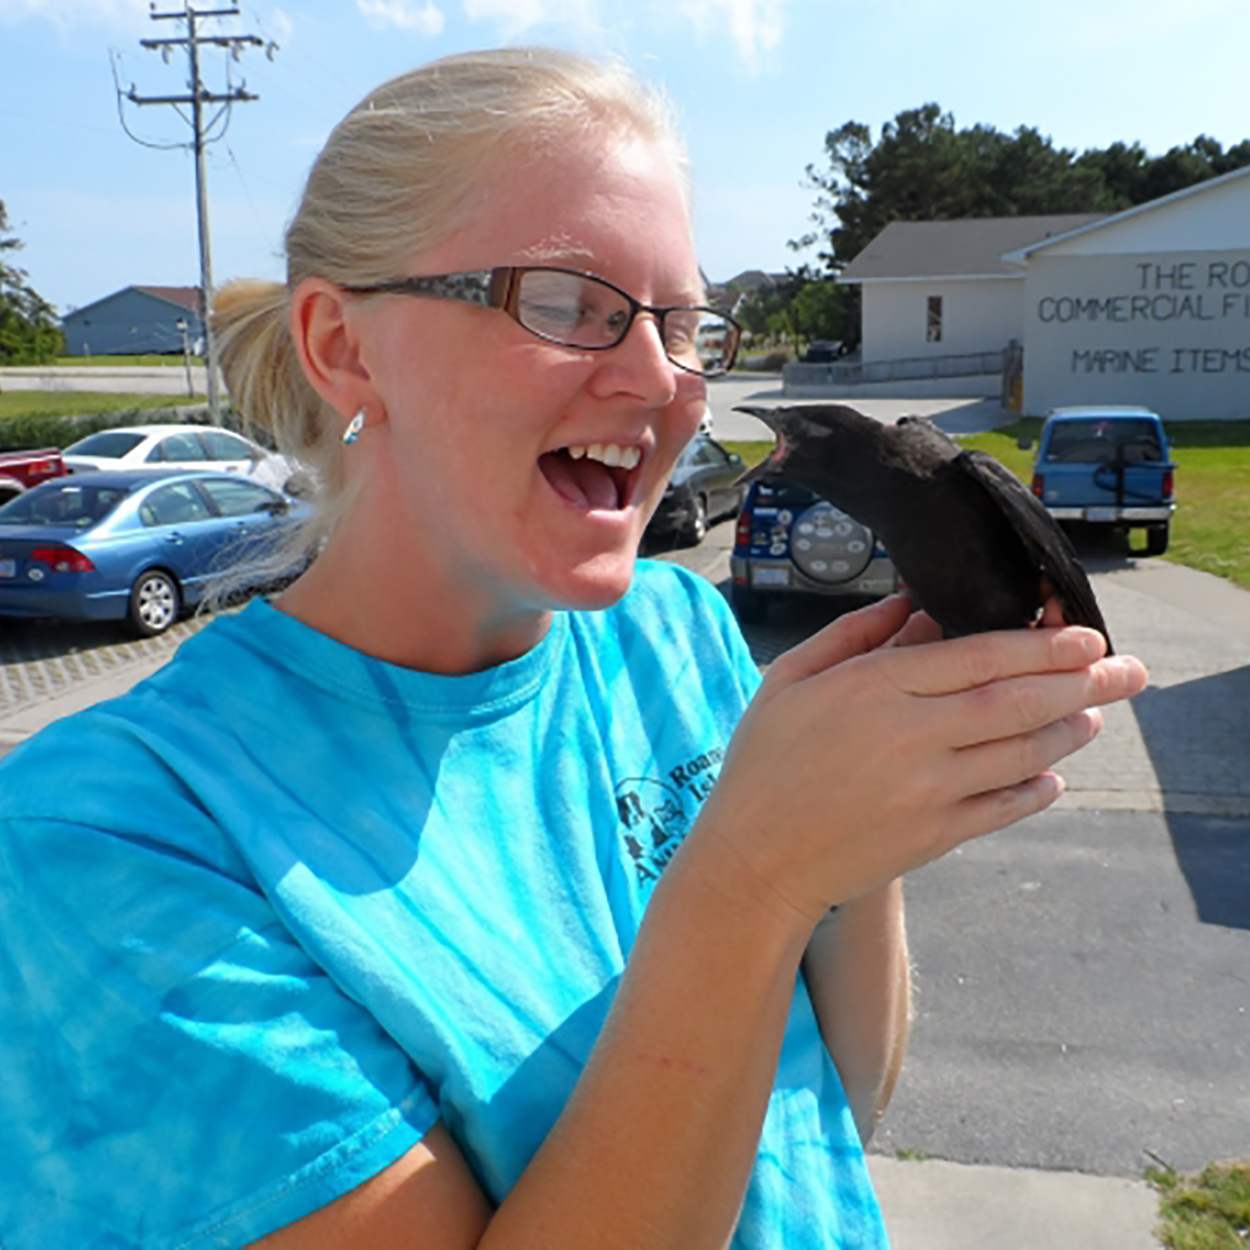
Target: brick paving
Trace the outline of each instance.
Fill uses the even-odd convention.
[[[104,676],[117,674],[138,663],[148,664],[172,656],[181,642],[201,628],[208,618],[191,617],[155,638],[143,639],[128,637],[122,627],[99,623],[75,624],[42,621],[0,620],[0,720]]]

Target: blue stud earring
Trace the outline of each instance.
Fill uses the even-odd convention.
[[[366,418],[365,409],[361,408],[354,416],[346,427],[342,436],[342,441],[345,446],[350,446],[357,442],[364,427]]]

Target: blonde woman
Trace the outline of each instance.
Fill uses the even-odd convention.
[[[1093,630],[1050,628],[945,642],[899,598],[842,620],[774,663],[763,686],[723,600],[698,578],[634,557],[647,518],[706,406],[706,374],[731,362],[734,327],[707,308],[691,239],[684,155],[661,103],[621,68],[543,50],[508,50],[441,60],[378,88],[339,125],[319,157],[287,237],[288,282],[226,289],[217,310],[234,402],[309,466],[322,492],[316,563],[285,593],[204,628],[159,675],[123,698],[51,727],[0,768],[0,1239],[6,1250],[89,1246],[464,1247],[793,1250],[886,1245],[860,1146],[885,1105],[902,1059],[909,1018],[900,875],[960,843],[1048,806],[1061,787],[1050,766],[1098,732],[1097,705],[1134,694],[1146,680],[1135,660],[1106,660]]]

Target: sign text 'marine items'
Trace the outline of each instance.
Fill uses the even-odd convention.
[[[1166,416],[1237,415],[1250,406],[1250,251],[1226,251],[1035,258],[1027,276],[1026,392],[1031,392],[1030,411],[1067,403],[1137,403],[1156,408]]]

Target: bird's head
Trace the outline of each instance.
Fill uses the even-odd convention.
[[[844,404],[812,403],[795,405],[759,406],[736,406],[733,410],[757,417],[773,431],[777,440],[776,445],[765,459],[738,479],[741,484],[783,475],[787,459],[796,452],[810,452],[818,442],[833,439],[836,446],[862,437],[875,439],[880,436],[881,424]]]

